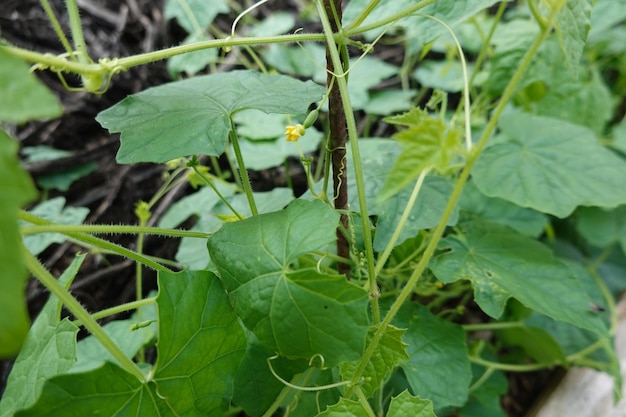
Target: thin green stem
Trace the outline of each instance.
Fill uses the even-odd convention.
[[[549,33],[549,29],[541,31],[522,59],[517,69],[503,93],[501,98],[476,146],[469,155],[465,167],[461,172],[439,222],[432,234],[424,253],[414,271],[374,334],[370,343],[361,359],[352,379],[353,383],[357,383],[365,369],[389,324],[404,303],[412,293],[414,287],[424,272],[436,249],[446,227],[448,220],[457,204],[464,186],[476,161],[495,129],[500,116],[511,99],[517,86],[540,46]],[[552,27],[556,15],[554,11],[550,16],[548,28]],[[350,396],[352,392],[348,389],[345,396]]]
[[[376,262],[375,273],[376,277],[380,274],[404,228],[412,210],[425,179],[430,170],[431,169],[424,169],[420,174],[416,182],[412,192],[391,238],[384,251],[378,258]]]
[[[76,0],[65,0],[67,10],[69,19],[71,33],[74,45],[74,49],[78,52],[78,62],[83,63],[90,63],[91,60],[87,51],[86,44],[84,39],[80,16]]]
[[[490,49],[490,44],[496,29],[505,11],[507,6],[507,2],[501,2],[496,13],[493,18],[494,20],[487,35],[486,39],[483,40],[483,44],[474,64],[473,71],[470,77],[469,83],[469,87],[471,88],[480,69],[484,60],[487,56],[487,54]]]
[[[68,56],[72,56],[73,49],[62,28],[48,1],[49,0],[41,0],[42,7],[43,7],[49,20],[53,27]]]
[[[349,27],[344,30],[344,36],[350,37],[391,24],[414,13],[427,6],[434,3],[439,0],[423,0],[393,15],[368,25],[353,27],[353,25],[349,25]]]
[[[368,16],[370,16],[373,10],[380,2],[380,0],[371,0],[370,2],[359,14],[346,28],[347,29],[359,27]]]
[[[84,233],[64,232],[60,232],[78,241],[86,243],[102,249],[110,251],[120,256],[126,257],[141,263],[157,271],[172,272],[172,271],[165,267],[140,254],[108,241]],[[25,211],[18,212],[18,217],[22,220],[39,225],[51,225],[53,223]]]
[[[97,320],[108,317],[124,312],[136,309],[152,304],[156,303],[156,297],[150,297],[139,300],[122,304],[106,309],[97,312],[90,315],[92,319]],[[74,320],[73,323],[77,326],[82,326],[82,322],[79,320]]]
[[[47,224],[32,226],[25,226],[21,228],[21,235],[29,235],[41,233],[59,233],[63,234],[74,233],[105,234],[138,234],[140,233],[171,237],[209,238],[212,234],[197,231],[193,231],[172,229],[166,229],[155,227],[151,227],[127,225],[69,225]]]
[[[192,165],[192,168],[197,175],[215,192],[218,197],[231,211],[240,221],[243,217],[227,200],[217,188],[213,183],[208,175],[206,175],[198,170],[198,168],[196,165]]]
[[[530,372],[550,368],[561,365],[560,363],[551,362],[549,363],[523,364],[505,364],[486,360],[479,357],[469,355],[469,361],[495,370],[509,371],[512,372]]]
[[[493,322],[489,323],[467,324],[461,326],[466,332],[472,331],[493,330],[515,328],[520,327],[524,327],[524,323],[519,321],[514,322]]]
[[[31,272],[52,294],[58,298],[61,302],[105,348],[119,363],[126,371],[135,376],[141,381],[145,381],[144,375],[134,362],[126,356],[110,337],[106,334],[100,325],[96,322],[79,302],[65,289],[59,283],[27,249],[22,246],[22,254],[27,267]]]
[[[238,139],[235,128],[234,123],[231,118],[231,125],[230,136],[234,151],[242,183],[249,205],[252,215],[254,216],[258,215],[258,212],[253,193],[249,177],[243,159],[242,153],[239,144]]]
[[[469,387],[468,391],[470,393],[474,391],[484,384],[489,378],[493,373],[495,369],[496,368],[488,367],[485,371],[477,381]]]
[[[372,409],[368,401],[360,387],[361,386],[357,386],[356,388],[355,386],[355,393],[361,406],[367,414],[370,417],[376,417],[376,415]]]
[[[367,205],[365,195],[365,187],[358,143],[358,136],[356,124],[350,101],[345,74],[341,73],[336,76],[335,81],[339,87],[346,117],[349,141],[351,148],[353,158],[354,178],[356,183],[361,219],[363,227],[364,240],[368,273],[369,290],[372,310],[372,314],[375,324],[380,322],[380,312],[378,304],[379,290],[376,280],[375,265]],[[335,69],[338,71],[342,69],[340,56],[333,35],[328,17],[325,12],[323,5],[318,0],[317,7],[326,37],[326,40]],[[356,383],[357,379],[352,381]]]
[[[528,5],[531,12],[531,13],[539,25],[541,29],[542,30],[546,30],[547,24],[547,23],[545,19],[538,10],[534,0],[527,0]]]

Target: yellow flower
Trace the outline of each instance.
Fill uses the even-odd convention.
[[[305,129],[302,124],[298,124],[294,126],[286,126],[286,130],[284,134],[285,135],[287,136],[287,141],[292,142],[296,142],[299,138],[305,134]]]

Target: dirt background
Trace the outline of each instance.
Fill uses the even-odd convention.
[[[95,121],[95,115],[133,93],[171,80],[163,61],[131,69],[115,76],[108,91],[102,95],[66,91],[54,73],[42,72],[37,74],[60,99],[65,109],[64,115],[56,120],[9,127],[9,131],[26,147],[42,145],[73,152],[72,156],[52,161],[25,164],[25,169],[33,176],[59,172],[87,162],[97,162],[97,170],[74,183],[66,193],[50,192],[48,198],[63,195],[68,205],[88,207],[91,211],[85,223],[104,224],[137,224],[134,209],[136,202],[150,199],[161,184],[163,166],[150,164],[120,165],[115,162],[115,155],[119,146],[118,135],[111,135]],[[175,45],[183,40],[185,32],[173,22],[166,21],[162,13],[164,0],[78,0],[88,50],[92,57],[123,57]],[[96,311],[134,300],[134,262],[115,257],[88,256],[72,289],[73,293],[89,311]],[[38,0],[3,0],[0,6],[0,36],[12,44],[38,51],[59,54],[64,52]],[[548,380],[549,372],[510,376],[510,393],[501,400],[510,416],[523,416]],[[68,243],[53,246],[39,256],[54,276],[59,276],[81,248]],[[177,244],[175,239],[165,240],[147,236],[143,251],[155,256],[173,259]],[[28,285],[27,296],[31,315],[35,316],[47,299],[47,291],[33,279]],[[280,171],[251,172],[251,178],[257,190],[266,190],[282,184]],[[151,224],[155,223],[173,202],[190,190],[180,187],[159,203],[153,212]],[[260,18],[276,9],[298,11],[302,3],[296,0],[272,1],[272,6],[259,9],[255,13]],[[69,34],[64,4],[61,0],[51,0],[51,5],[65,30]],[[0,393],[2,393],[12,365],[12,361],[0,361]],[[155,272],[144,270],[144,291],[155,289]],[[134,238],[127,236],[106,236],[110,240],[134,249]],[[216,23],[227,32],[235,16],[221,15]],[[401,55],[381,49],[379,53],[399,59]],[[235,64],[231,61],[219,69],[227,70]],[[68,79],[76,86],[78,80]]]

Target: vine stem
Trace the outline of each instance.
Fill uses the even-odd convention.
[[[320,1],[316,2],[321,22],[323,26],[327,44],[329,48],[334,67],[340,72],[336,76],[335,81],[338,85],[341,92],[341,97],[345,114],[350,146],[353,158],[353,163],[354,177],[356,184],[360,212],[363,229],[366,258],[366,262],[368,270],[368,282],[373,321],[377,325],[380,321],[380,312],[378,303],[378,299],[380,294],[376,281],[375,264],[373,252],[372,239],[367,206],[365,195],[365,187],[361,162],[356,124],[350,101],[345,74],[342,70],[340,56],[334,40],[328,16],[326,15],[325,10]],[[359,378],[353,380],[354,384]]]
[[[98,238],[85,233],[73,232],[66,232],[60,231],[67,236],[77,240],[114,253],[120,256],[126,257],[141,263],[157,271],[172,272],[171,270],[145,256],[123,247],[103,239]],[[53,225],[53,223],[25,211],[18,211],[18,217],[22,220],[41,226]]]
[[[141,381],[145,381],[144,375],[134,362],[126,356],[110,337],[106,334],[102,328],[80,303],[73,297],[69,293],[26,248],[22,246],[22,253],[27,267],[32,274],[55,296],[63,303],[66,307],[82,324],[107,350],[119,363],[126,371],[135,376]]]
[[[179,237],[206,238],[211,237],[210,233],[194,231],[171,229],[164,229],[156,227],[125,225],[71,225],[49,224],[42,224],[44,225],[26,226],[21,228],[21,235],[28,235],[42,233],[59,233],[63,234],[74,233],[120,234],[136,234],[140,233],[156,235],[167,237]]]
[[[446,227],[447,222],[455,207],[465,184],[475,163],[495,129],[498,121],[505,107],[512,97],[517,86],[536,53],[548,34],[556,17],[556,12],[553,10],[549,18],[547,27],[542,29],[537,37],[524,56],[512,77],[482,134],[477,145],[469,155],[465,166],[461,172],[439,222],[432,234],[424,253],[411,276],[375,332],[352,378],[353,385],[360,379],[367,365],[387,328],[403,304],[412,293],[414,287],[422,275],[434,253]],[[346,397],[350,397],[353,389],[349,388],[346,392]]]
[[[254,216],[258,215],[258,210],[255,202],[251,185],[249,177],[243,159],[242,153],[239,144],[237,135],[235,130],[235,126],[233,121],[231,118],[230,123],[231,125],[230,136],[234,151],[243,186],[249,205],[252,215]]]

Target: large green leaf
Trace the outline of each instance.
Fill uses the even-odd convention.
[[[29,177],[20,168],[16,158],[17,143],[0,129],[0,196],[0,231],[0,262],[3,270],[0,274],[0,302],[3,312],[0,316],[0,357],[8,357],[17,354],[28,331],[29,323],[25,300],[25,292],[26,270],[22,262],[22,256],[20,251],[21,239],[18,228],[17,213],[20,208],[35,197],[35,190]]]
[[[245,353],[246,343],[244,333],[223,289],[215,275],[205,271],[183,271],[179,273],[159,273],[159,293],[157,301],[159,318],[159,340],[157,346],[158,354],[154,378],[157,384],[159,394],[178,416],[221,416],[228,408],[233,392],[233,377]]]
[[[390,325],[385,331],[377,346],[362,375],[366,379],[360,386],[366,397],[371,397],[374,393],[389,376],[395,368],[409,359],[406,350],[407,345],[401,340],[405,330]],[[340,368],[340,372],[344,380],[349,380],[353,376],[361,361],[354,361],[341,364]],[[378,326],[372,326],[368,334],[367,343],[370,343],[373,336]]]
[[[564,2],[563,6],[556,16],[555,27],[562,49],[566,58],[566,63],[571,73],[577,76],[578,73],[579,63],[591,26],[591,19],[590,21],[593,0],[568,0]]]
[[[413,393],[423,398],[429,398],[436,409],[448,406],[461,406],[467,401],[469,385],[472,377],[465,338],[465,333],[461,327],[435,316],[424,307],[414,304],[403,305],[393,322],[399,327],[408,329],[403,338],[408,345],[407,350],[409,361],[401,365]]]
[[[548,217],[542,213],[526,208],[520,207],[503,199],[487,197],[478,190],[471,180],[464,187],[460,202],[460,206],[462,211],[474,214],[493,222],[508,226],[522,234],[533,237],[537,237],[541,234],[548,222]]]
[[[575,271],[566,264],[556,259],[551,250],[539,242],[519,234],[505,227],[490,223],[475,221],[465,225],[462,234],[445,238],[440,245],[443,253],[433,258],[429,266],[438,279],[446,283],[454,282],[462,279],[471,281],[474,288],[475,300],[485,313],[495,318],[501,317],[508,298],[515,298],[527,307],[557,320],[562,320],[593,331],[601,335],[606,335],[607,329],[602,320],[589,313],[591,302]]]
[[[252,108],[268,113],[299,114],[306,113],[310,103],[321,98],[326,90],[310,81],[304,82],[286,76],[266,74],[245,70],[203,76],[161,85],[128,97],[112,107],[98,114],[97,119],[102,126],[113,132],[121,132],[121,145],[117,157],[119,163],[150,162],[163,162],[176,158],[195,154],[220,155],[226,147],[228,134],[231,129],[231,118],[237,111]]]
[[[28,65],[20,59],[6,52],[0,47],[0,97],[0,121],[14,123],[22,123],[34,119],[48,119],[60,116],[64,110],[56,98],[34,75],[30,73]]]
[[[338,214],[321,200],[310,201],[296,200],[284,210],[257,216],[237,222],[226,224],[207,241],[211,258],[217,267],[232,304],[246,326],[266,345],[284,356],[306,358],[322,355],[327,366],[333,366],[344,361],[358,359],[363,351],[368,327],[367,308],[367,293],[361,288],[349,282],[342,276],[322,273],[314,268],[292,270],[291,264],[300,256],[328,245],[334,241],[338,218]]]
[[[433,404],[430,400],[426,400],[413,396],[408,391],[404,391],[397,396],[392,398],[388,409],[387,417],[404,417],[408,416],[417,417],[436,417],[436,416],[433,410]]]
[[[153,384],[144,384],[134,376],[126,372],[114,364],[107,362],[103,367],[85,374],[74,374],[62,375],[46,381],[43,392],[34,406],[26,410],[17,413],[15,417],[80,417],[98,415],[114,417],[136,416],[141,417],[169,417],[174,416],[167,407],[164,401],[156,391]]]
[[[75,361],[77,327],[66,318],[60,321],[59,314],[61,307],[59,300],[55,297],[51,296],[33,323],[22,348],[14,364],[6,384],[6,388],[0,402],[0,417],[10,417],[18,410],[29,407],[34,404],[42,391],[45,381],[68,370]],[[59,278],[59,283],[67,288],[75,277],[85,257],[85,253],[76,256],[70,265]]]
[[[621,179],[626,178],[626,162],[608,149],[599,144],[590,130],[560,120],[518,113],[504,115],[499,124],[504,137],[502,141],[486,149],[480,157],[473,171],[473,177],[476,185],[486,196],[502,198],[523,207],[528,207],[560,217],[567,217],[577,206],[584,205],[611,207],[626,203],[626,190]]]

